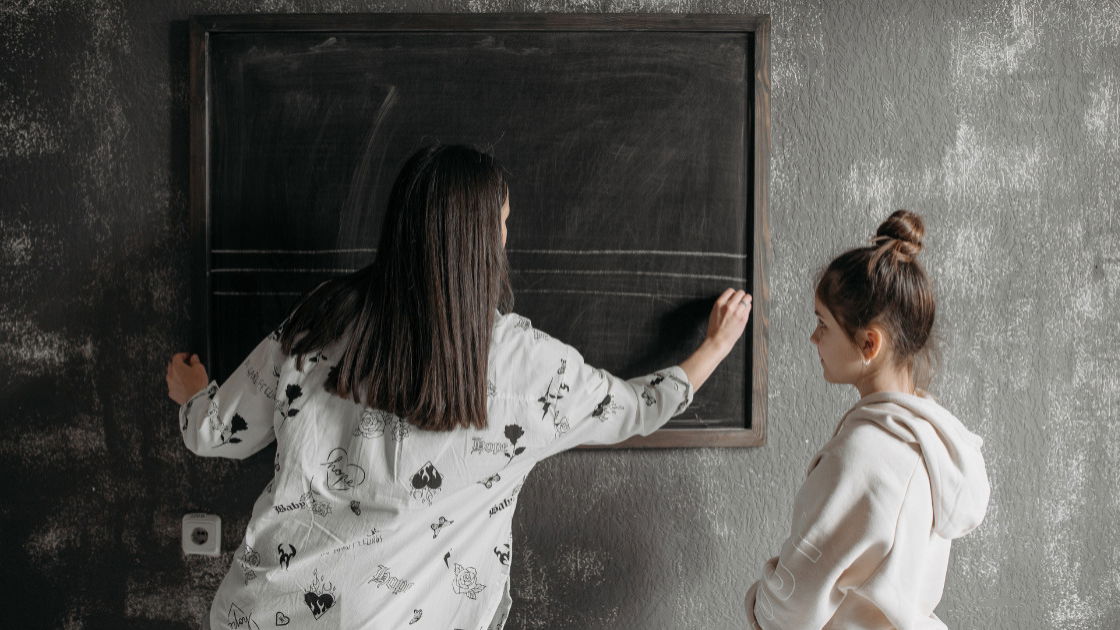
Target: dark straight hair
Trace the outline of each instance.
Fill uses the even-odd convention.
[[[347,336],[328,376],[326,386],[334,395],[402,417],[419,428],[438,431],[486,426],[487,366],[495,313],[512,309],[512,295],[501,227],[501,209],[509,194],[504,171],[493,156],[466,146],[435,145],[422,149],[408,159],[392,187],[377,254],[372,264],[344,277],[325,282],[302,301],[282,327],[281,342],[284,354],[295,354],[301,370],[304,356]]]

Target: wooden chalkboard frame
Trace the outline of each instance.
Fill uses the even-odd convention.
[[[766,442],[769,303],[768,273],[772,255],[768,215],[770,131],[770,16],[637,14],[290,14],[286,15],[245,15],[195,16],[190,19],[190,140],[189,177],[192,268],[202,270],[192,284],[192,300],[203,316],[194,320],[193,333],[196,347],[201,347],[207,359],[213,355],[209,333],[211,276],[209,264],[210,176],[210,99],[208,42],[210,33],[304,31],[308,32],[505,31],[635,31],[743,33],[753,35],[752,75],[753,109],[745,126],[744,159],[750,173],[753,251],[751,270],[753,306],[749,335],[753,352],[750,358],[751,385],[750,428],[666,428],[646,437],[637,437],[613,446],[592,448],[740,447],[762,446]]]

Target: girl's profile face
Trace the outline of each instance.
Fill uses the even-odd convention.
[[[501,219],[502,241],[503,247],[506,245],[507,233],[506,221],[510,213],[509,196],[508,193],[501,209]]]
[[[819,299],[815,299],[815,312],[817,319],[817,325],[810,338],[811,342],[816,345],[822,365],[824,379],[829,383],[854,384],[864,370],[863,358],[859,350],[842,329],[830,311]]]

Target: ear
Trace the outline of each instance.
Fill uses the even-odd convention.
[[[883,349],[885,338],[882,329],[873,325],[860,332],[858,336],[858,347],[863,359],[870,361],[875,359]]]

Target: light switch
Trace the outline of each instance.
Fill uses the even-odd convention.
[[[202,513],[190,513],[183,516],[182,539],[182,547],[185,554],[190,555],[219,556],[221,552],[221,518],[217,515]]]

